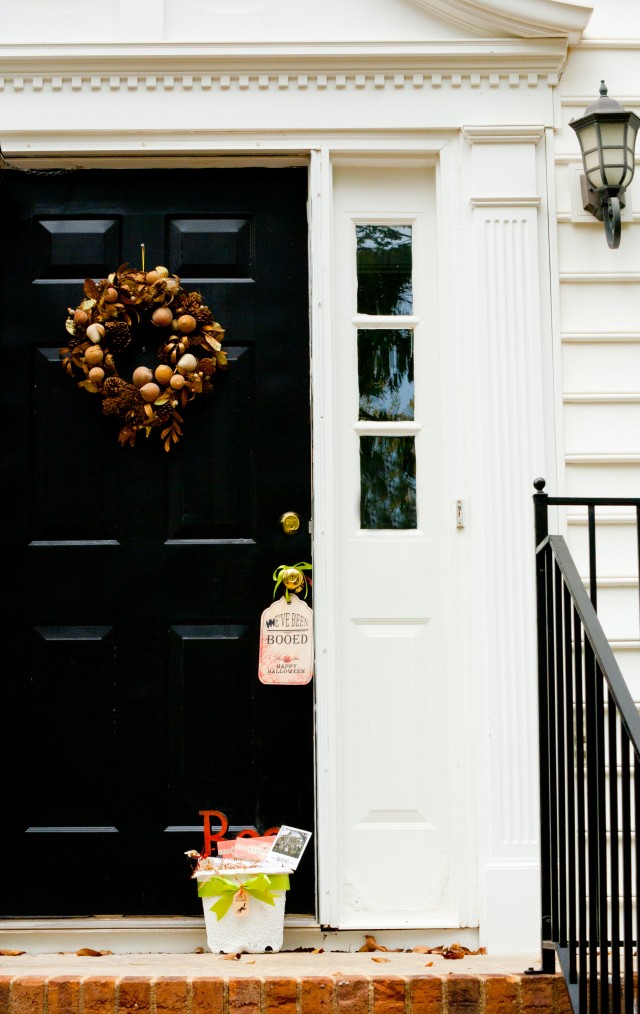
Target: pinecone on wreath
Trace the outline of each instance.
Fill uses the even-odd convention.
[[[104,323],[105,331],[105,344],[116,351],[124,351],[131,343],[132,338],[130,326],[125,321],[108,321]]]
[[[199,361],[199,367],[202,372],[204,377],[209,377],[216,371],[217,365],[215,360],[210,358],[204,358]]]
[[[113,376],[108,378],[104,381],[103,390],[106,396],[113,397],[118,397],[127,386],[127,382],[119,377]]]
[[[182,314],[188,314],[194,317],[197,322],[200,326],[213,322],[213,315],[210,309],[206,305],[202,305],[200,292],[192,292],[184,295],[179,307]]]

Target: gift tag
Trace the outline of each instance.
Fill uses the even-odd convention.
[[[284,597],[278,599],[262,613],[260,631],[259,680],[266,684],[278,684],[301,685],[309,682],[313,674],[313,638],[312,609],[292,593],[288,603]]]
[[[238,917],[247,917],[249,910],[249,894],[242,888],[240,888],[233,897],[232,908],[234,914]]]

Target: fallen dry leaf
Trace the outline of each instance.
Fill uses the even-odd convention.
[[[451,948],[442,952],[442,957],[446,959],[451,960],[463,959],[465,956],[464,951],[460,949],[460,950]]]
[[[240,952],[236,953],[233,953],[224,955],[224,960],[238,960],[242,957]]]
[[[316,948],[311,951],[312,954],[319,954],[324,953],[324,948]]]
[[[0,956],[19,956],[25,954],[26,952],[22,950],[0,949]]]
[[[366,935],[364,943],[359,950],[361,952],[380,951],[387,952],[388,948],[383,945],[378,944],[374,936]]]
[[[390,959],[382,957],[372,957],[371,960],[378,963],[389,963]]]
[[[78,956],[91,956],[96,957],[100,956],[111,955],[113,952],[109,950],[103,950],[99,951],[91,948],[81,948],[74,953]]]
[[[196,947],[193,953],[197,954],[201,954],[205,953],[204,948],[202,947]]]
[[[426,963],[424,967],[432,967],[433,965],[433,961],[429,961],[431,962]]]
[[[429,948],[423,945],[418,945],[410,950],[414,953],[418,953],[429,954],[434,952],[434,948]]]

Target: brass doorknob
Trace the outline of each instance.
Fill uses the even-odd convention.
[[[287,511],[279,518],[282,529],[285,534],[291,535],[298,531],[300,527],[300,519],[297,513],[291,511]]]

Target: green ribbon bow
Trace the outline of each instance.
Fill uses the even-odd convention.
[[[304,598],[306,599],[308,595],[308,588],[312,583],[311,579],[301,572],[308,570],[312,570],[312,564],[305,562],[300,562],[293,565],[279,565],[275,570],[273,574],[273,580],[276,581],[273,593],[274,600],[278,587],[282,583],[284,574],[290,570],[297,570],[299,573],[305,588]],[[285,600],[290,603],[290,590],[285,585]]]
[[[204,882],[198,886],[198,893],[199,897],[219,896],[217,901],[212,905],[210,910],[215,912],[218,922],[227,914],[238,891],[242,890],[258,900],[272,906],[276,905],[273,890],[288,890],[290,886],[288,874],[259,874],[240,884],[226,877],[214,876]]]

